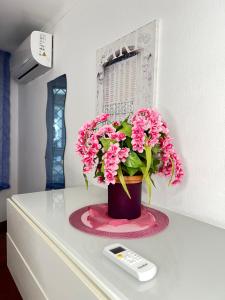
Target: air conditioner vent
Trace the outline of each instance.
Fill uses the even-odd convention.
[[[29,37],[21,44],[13,54],[11,60],[11,74],[18,82],[22,83],[26,83],[34,79],[44,73],[48,71],[52,66],[52,38],[53,38],[51,34],[38,31],[33,31]]]

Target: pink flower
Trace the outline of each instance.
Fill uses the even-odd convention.
[[[106,122],[110,116],[109,114],[102,114],[98,116],[97,116],[95,120],[96,120],[97,124],[98,123]]]
[[[76,144],[76,152],[81,156],[83,164],[84,164],[83,168],[83,172],[86,174],[92,171],[92,170],[95,165],[95,161],[97,157],[97,154],[101,146],[95,132],[96,128],[99,123],[105,122],[109,118],[109,114],[102,114],[95,119],[84,124],[80,129],[78,133],[78,140]]]
[[[108,114],[103,114],[84,124],[80,129],[78,133],[78,139],[76,145],[76,150],[81,157],[81,160],[83,164],[83,173],[88,174],[97,165],[96,173],[102,175],[97,177],[99,183],[105,182],[107,185],[114,184],[118,169],[121,163],[125,163],[130,153],[130,149],[122,146],[129,144],[125,134],[116,130],[116,127],[120,125],[119,121],[112,124],[103,124],[108,120],[109,116]],[[160,161],[158,169],[158,173],[168,177],[173,176],[171,183],[174,185],[180,182],[184,175],[182,164],[180,159],[175,151],[169,132],[167,125],[162,119],[160,114],[153,109],[148,108],[138,109],[131,119],[132,132],[131,133],[131,140],[132,150],[141,153],[144,151],[145,146],[153,147],[157,145],[158,151],[153,153],[153,160],[155,154]],[[108,139],[106,140],[103,148],[103,141],[99,142],[101,138]],[[100,170],[104,165],[104,172]]]
[[[133,124],[132,133],[132,139],[133,150],[139,152],[143,152],[144,146],[145,144],[152,147],[156,145],[159,140],[161,130],[162,132],[162,127],[163,123],[161,119],[161,115],[156,111],[152,109],[142,108],[144,109],[139,109],[134,115],[132,118],[132,126]]]
[[[99,184],[104,183],[104,177],[102,176],[98,176],[97,179],[98,183],[101,183]]]
[[[122,148],[122,150],[119,146],[119,143],[114,143],[116,144],[111,144],[109,148],[105,153],[103,156],[104,164],[104,173],[105,181],[108,186],[111,182],[111,184],[115,184],[115,176],[117,175],[117,171],[121,162],[125,162],[127,157],[128,157],[129,153],[130,150],[127,148]]]
[[[112,172],[108,171],[106,171],[105,174],[105,182],[107,185],[111,184],[115,184],[115,176]]]
[[[100,128],[99,129],[96,133],[96,135],[98,138],[101,137],[110,137],[111,134],[116,132],[115,128],[110,124],[111,125],[105,124],[107,125],[104,125]]]
[[[141,153],[143,152],[145,139],[145,133],[143,127],[144,129],[145,122],[141,119],[135,119],[135,121],[133,121],[132,133],[131,138],[132,136],[132,142],[133,150],[138,152]]]
[[[140,109],[134,114],[132,118],[132,122],[133,124],[140,120],[144,121],[143,122],[143,129],[144,131],[148,129],[149,129],[150,125],[151,109],[143,108],[141,109]]]
[[[119,166],[118,166],[120,162],[118,155],[120,148],[118,143],[114,144],[111,144],[109,148],[105,153],[103,156],[104,164],[104,175],[106,184],[109,185],[110,183],[115,184],[115,177],[117,174],[117,170]]]
[[[165,121],[162,121],[162,133],[165,133],[163,134],[168,135],[169,134],[169,130]]]
[[[161,116],[156,110],[143,108],[137,111],[132,118],[132,144],[133,150],[142,153],[145,145],[152,147],[159,144],[161,148],[161,157],[162,165],[159,171],[165,176],[171,176],[172,174],[173,164],[174,166],[174,178],[171,184],[176,184],[182,180],[184,174],[181,162],[176,153],[173,144],[171,143],[172,139],[169,135],[169,131],[166,123],[162,120]]]
[[[130,149],[128,148],[123,148],[119,151],[118,155],[121,162],[122,161],[124,164],[126,160],[129,155]]]
[[[103,137],[108,138],[114,140],[118,142],[126,139],[126,135],[124,133],[120,132],[116,132],[116,130],[111,124],[109,125],[105,124],[107,125],[102,126],[96,133],[96,135],[98,138]]]
[[[184,174],[183,168],[180,160],[177,154],[175,153],[174,152],[173,159],[175,163],[175,176],[173,181],[172,182],[173,185],[175,185],[181,182],[183,178]]]
[[[180,182],[181,182],[182,178],[183,178],[184,174],[183,168],[180,160],[174,149],[174,147],[172,143],[171,144],[172,139],[171,138],[168,133],[168,135],[166,135],[160,139],[160,144],[162,151],[161,153],[162,165],[159,172],[165,176],[171,176],[172,174],[172,169],[174,165],[174,178],[171,183],[174,185]],[[167,132],[169,133],[168,129]]]
[[[115,127],[121,126],[120,125],[121,123],[119,121],[115,121],[111,124]]]
[[[111,134],[110,135],[110,139],[114,140],[118,142],[126,139],[126,135],[124,133],[120,132],[116,132]]]

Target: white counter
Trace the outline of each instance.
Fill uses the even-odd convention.
[[[29,218],[42,232],[49,239],[76,265],[94,282],[103,293],[111,299],[160,300],[225,300],[225,230],[214,227],[187,217],[163,210],[169,217],[170,221],[169,226],[159,234],[147,238],[127,240],[118,240],[99,237],[80,232],[69,224],[69,215],[75,210],[91,203],[107,202],[107,195],[105,190],[95,187],[90,187],[88,192],[84,187],[76,187],[63,190],[43,192],[13,196],[11,202]],[[154,263],[158,266],[158,274],[151,282],[141,283],[136,280],[103,256],[102,251],[105,246],[116,241],[119,241]],[[9,220],[9,224],[14,222]]]

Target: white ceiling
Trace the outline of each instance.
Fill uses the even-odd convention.
[[[62,17],[68,9],[72,6],[73,0],[0,0],[0,49],[5,50],[12,52],[33,30],[39,30],[47,23],[52,20],[55,16]]]

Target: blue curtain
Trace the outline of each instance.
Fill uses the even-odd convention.
[[[10,53],[0,50],[0,190],[6,189],[10,187],[9,182],[9,163],[10,141],[10,73],[9,69]]]
[[[46,116],[47,134],[47,143],[45,160],[46,162],[46,190],[55,189],[60,189],[65,187],[64,164],[64,156],[66,141],[66,133],[64,112],[65,108],[65,104],[67,88],[67,82],[66,75],[63,75],[48,83],[48,95]]]

